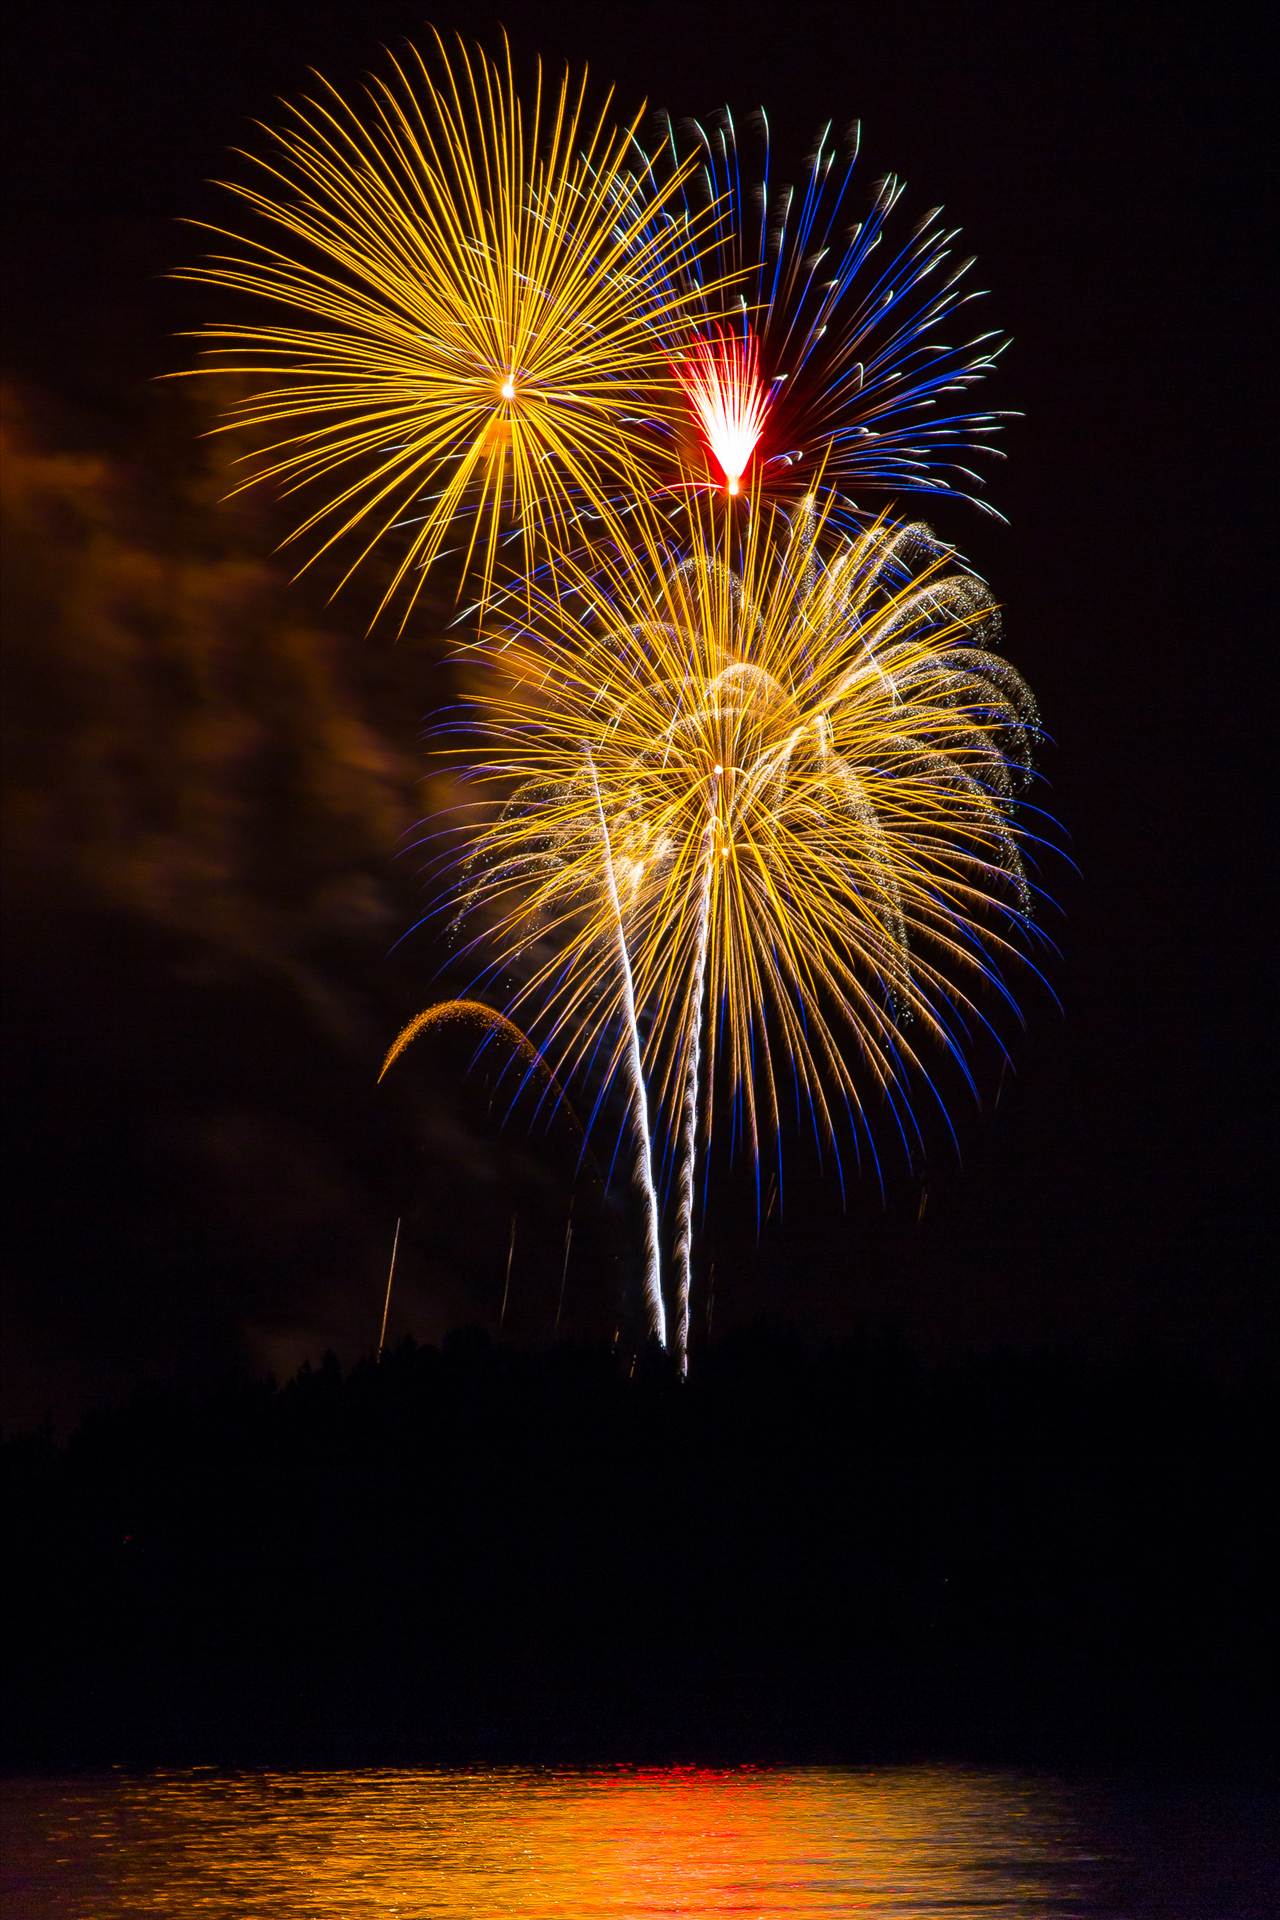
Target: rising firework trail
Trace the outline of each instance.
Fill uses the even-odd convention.
[[[384,1301],[384,1308],[381,1323],[376,1356],[377,1360],[381,1359],[384,1345],[389,1313],[389,1308],[400,1234],[401,1220],[398,1216],[396,1224]]]
[[[584,755],[595,800],[607,894],[615,934],[621,983],[627,1069],[634,1141],[634,1181],[645,1206],[645,1297],[650,1331],[662,1348],[666,1346],[666,1319],[660,1268],[660,1224],[658,1200],[653,1177],[651,1133],[634,994],[634,986],[611,843],[591,751]]]
[[[683,1092],[675,1254],[677,1270],[677,1323],[676,1350],[681,1377],[687,1375],[692,1272],[692,1247],[700,1067],[714,862],[717,854],[718,803],[723,767],[717,763],[712,772],[712,794],[705,833],[694,948],[693,979],[689,1000],[690,1014]]]
[[[501,1303],[499,1321],[500,1332],[505,1322],[516,1235],[516,1215],[512,1216],[508,1253],[505,1272],[504,1286]]]
[[[572,1204],[567,1218],[561,1279],[555,1321],[555,1329],[559,1330],[563,1309],[573,1232]]]
[[[502,902],[525,899],[524,927],[530,942],[553,953],[568,920],[589,925],[621,1037],[611,1048],[606,1086],[616,1069],[624,1078],[633,1178],[645,1211],[645,1296],[648,1331],[661,1347],[667,1344],[667,1317],[661,1277],[660,1206],[654,1178],[651,1126],[626,924],[628,907],[621,897],[619,875],[632,901],[645,861],[637,856],[628,824],[620,819],[609,825],[601,800],[590,750],[583,754],[564,793],[537,781],[517,788],[508,796],[501,849],[484,838],[466,839],[461,881],[448,895],[456,926]],[[517,993],[511,1009],[537,1019],[546,1009]],[[482,937],[466,946],[464,953],[488,945]],[[481,978],[487,984],[494,970],[490,964]],[[598,1114],[602,1096],[597,1096],[591,1119]],[[516,820],[521,823],[518,836],[510,832]],[[561,1083],[550,1076],[560,1098]]]

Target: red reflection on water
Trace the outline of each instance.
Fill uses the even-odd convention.
[[[932,1768],[873,1772],[670,1769],[662,1770],[311,1773],[228,1775],[199,1772],[91,1781],[22,1783],[6,1882],[17,1911],[110,1920],[177,1913],[194,1920],[355,1920],[397,1915],[406,1920],[629,1920],[856,1915],[905,1920],[945,1911],[951,1920],[1090,1912],[1079,1900],[1081,1855],[1061,1788],[1017,1776]]]

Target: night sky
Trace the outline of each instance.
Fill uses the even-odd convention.
[[[520,1221],[507,1333],[531,1341],[550,1332],[576,1153],[567,1128],[532,1135],[482,1077],[464,1081],[467,1046],[420,1047],[380,1090],[376,1065],[401,1023],[441,990],[429,935],[390,948],[421,912],[420,881],[398,842],[428,806],[421,724],[448,691],[439,663],[443,597],[396,646],[356,590],[329,605],[323,571],[296,585],[272,550],[287,524],[265,494],[223,505],[231,445],[203,439],[214,396],[153,377],[190,363],[178,331],[202,313],[201,296],[162,277],[200,250],[180,217],[215,215],[227,151],[318,69],[344,89],[425,19],[415,6],[219,5],[24,8],[7,79],[11,226],[4,356],[6,1072],[11,1139],[4,1378],[8,1423],[61,1420],[154,1376],[197,1382],[245,1368],[285,1372],[329,1346],[351,1359],[375,1340],[393,1224],[405,1216],[392,1335],[496,1321],[512,1211]],[[1260,403],[1267,362],[1260,59],[1226,9],[798,5],[505,7],[517,54],[588,60],[596,79],[679,115],[768,104],[780,179],[824,120],[864,122],[863,192],[889,168],[906,177],[913,213],[944,202],[979,261],[988,319],[1015,342],[987,390],[992,405],[1020,410],[990,481],[1009,528],[955,505],[930,517],[977,562],[1005,604],[1005,648],[1036,691],[1050,732],[1044,797],[1070,832],[1070,856],[1045,875],[1062,905],[1052,998],[1030,985],[1014,1077],[985,1072],[983,1108],[957,1107],[963,1164],[942,1152],[925,1179],[893,1171],[887,1199],[858,1188],[845,1212],[793,1141],[786,1216],[757,1235],[747,1186],[727,1179],[714,1191],[706,1245],[716,1260],[715,1328],[768,1312],[825,1335],[871,1322],[927,1352],[994,1345],[1167,1346],[1227,1371],[1258,1353],[1269,1319],[1264,1220],[1273,1180],[1264,1102],[1273,968],[1262,791],[1274,755],[1264,721],[1274,625]],[[634,1264],[635,1223],[588,1173],[579,1179],[565,1327],[584,1336],[611,1332]],[[493,15],[439,7],[434,23],[492,37]]]

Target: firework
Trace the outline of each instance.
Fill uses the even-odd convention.
[[[269,159],[241,156],[255,168],[251,184],[227,184],[248,217],[244,234],[208,229],[233,247],[182,276],[241,297],[249,316],[203,326],[207,371],[232,376],[247,388],[224,423],[254,437],[243,485],[264,479],[304,504],[293,534],[313,560],[333,547],[347,551],[345,580],[377,549],[389,556],[379,612],[399,596],[403,622],[452,530],[463,551],[462,569],[488,586],[503,530],[516,530],[528,566],[545,539],[588,509],[609,515],[614,496],[649,489],[653,419],[680,407],[669,358],[716,275],[696,265],[718,218],[711,205],[692,210],[678,195],[693,160],[630,170],[639,117],[621,129],[586,108],[586,73],[545,92],[540,67],[530,103],[518,97],[508,46],[496,61],[460,41],[451,56],[437,35],[431,61],[411,49],[353,105],[328,87],[288,113]]]
[[[1001,416],[975,408],[969,391],[990,371],[1003,343],[994,331],[955,338],[966,305],[979,295],[968,279],[973,262],[955,258],[956,234],[934,209],[911,230],[895,237],[903,183],[891,175],[876,187],[866,212],[855,212],[856,128],[851,149],[843,154],[826,127],[818,141],[801,191],[773,186],[767,124],[761,114],[757,185],[743,186],[744,163],[732,118],[727,112],[718,126],[690,130],[703,159],[678,216],[664,206],[657,218],[681,223],[714,206],[723,210],[718,244],[687,267],[695,283],[705,274],[708,294],[697,331],[675,365],[687,402],[686,425],[672,437],[680,473],[737,495],[749,466],[760,497],[793,506],[814,486],[818,467],[846,510],[873,494],[954,493],[970,498],[981,480],[967,462],[988,453]],[[732,327],[718,322],[726,279],[736,283],[740,313]],[[674,154],[678,138],[669,122],[669,148]]]
[[[697,905],[694,938],[694,963],[689,999],[692,1014],[685,1043],[687,1055],[682,1099],[681,1146],[675,1253],[677,1270],[677,1347],[682,1375],[687,1369],[689,1322],[692,1285],[692,1241],[701,1045],[713,888],[715,882],[720,783],[725,769],[718,761],[712,766],[709,801],[697,885]]]
[[[513,916],[521,912],[525,943],[553,952],[569,921],[574,923],[576,944],[592,946],[606,980],[614,1022],[601,1084],[607,1088],[616,1073],[625,1079],[632,1146],[633,1181],[645,1211],[645,1296],[649,1331],[662,1347],[667,1343],[666,1312],[661,1280],[659,1204],[653,1169],[652,1139],[623,898],[634,896],[636,862],[617,849],[603,806],[589,750],[573,764],[564,791],[538,780],[516,784],[502,806],[498,833],[492,838],[460,829],[465,854],[461,878],[446,896],[458,925],[471,915],[480,901],[509,903]],[[457,1007],[482,1007],[470,1000],[445,1003]],[[537,1000],[529,998],[528,1014],[538,1016]],[[517,995],[511,1010],[521,1011],[526,1001]],[[416,1022],[396,1044],[393,1054],[416,1028]],[[588,1128],[600,1109],[597,1097]]]
[[[500,1034],[510,1043],[514,1055],[526,1062],[525,1084],[530,1077],[537,1077],[554,1105],[563,1104],[576,1123],[577,1116],[566,1100],[563,1087],[542,1056],[518,1026],[504,1014],[472,999],[456,998],[433,1004],[406,1023],[386,1054],[378,1075],[379,1082],[413,1042],[424,1033],[445,1025],[477,1023],[489,1029],[490,1034]]]
[[[604,886],[615,937],[621,992],[626,1065],[632,1113],[634,1179],[645,1206],[646,1238],[645,1292],[650,1331],[662,1347],[666,1346],[666,1320],[660,1268],[660,1218],[652,1162],[652,1140],[635,1001],[633,977],[610,834],[593,761],[588,750],[585,760],[596,808]]]
[[[739,494],[743,474],[764,431],[769,409],[769,396],[760,375],[758,343],[748,324],[739,334],[713,327],[706,335],[695,335],[674,370],[687,398],[691,412],[704,436],[706,448],[730,496]]]
[[[375,1358],[380,1361],[384,1348],[392,1288],[397,1257],[401,1225],[401,1218],[397,1217],[395,1232],[393,1240],[387,1282],[384,1299],[384,1306]]]
[[[779,1131],[779,1082],[794,1073],[822,1137],[836,1144],[841,1109],[865,1139],[877,1105],[909,1122],[913,1086],[929,1085],[925,1049],[936,1044],[961,1061],[983,982],[1010,997],[1002,976],[1026,943],[1032,897],[1018,792],[1037,727],[1034,705],[1020,679],[994,649],[999,617],[987,591],[923,530],[877,522],[856,538],[833,539],[830,498],[787,521],[753,510],[740,523],[695,493],[670,522],[638,512],[627,543],[557,560],[555,583],[532,583],[529,616],[490,638],[471,727],[462,737],[481,812],[464,833],[469,858],[451,893],[451,910],[476,916],[491,957],[483,975],[517,978],[510,1009],[532,1028],[564,1078],[595,1070],[605,1085],[627,1057],[617,1033],[634,1035],[677,1186],[676,1353],[687,1351],[696,1145],[710,1136],[718,1086],[733,1102],[752,1150]],[[602,838],[616,885],[610,900],[599,885]],[[615,956],[614,919],[630,961],[625,982]]]
[[[673,1212],[674,1350],[688,1364],[698,1160],[727,1098],[735,1144],[780,1141],[783,1083],[808,1102],[820,1148],[891,1114],[908,1152],[930,1047],[959,1063],[993,993],[1016,1012],[1006,976],[1033,936],[1026,777],[1038,719],[1025,685],[997,653],[998,615],[987,589],[923,528],[865,515],[868,495],[973,494],[1000,418],[972,399],[1003,345],[992,331],[963,337],[970,271],[936,210],[895,239],[902,183],[890,176],[855,218],[854,160],[823,131],[801,190],[773,190],[765,121],[757,189],[746,189],[732,118],[645,152],[637,128],[587,108],[587,74],[519,96],[506,40],[498,57],[435,37],[427,58],[411,49],[353,103],[327,87],[294,109],[236,194],[246,230],[185,276],[235,298],[239,310],[200,329],[205,365],[238,385],[222,427],[246,436],[242,485],[268,481],[294,502],[302,563],[342,555],[342,584],[376,554],[383,566],[377,614],[397,603],[402,629],[448,540],[480,613],[473,713],[457,726],[472,798],[442,828],[440,909],[478,968],[467,997],[426,1009],[388,1050],[383,1076],[419,1033],[449,1021],[479,1021],[505,1037],[553,1106],[576,1080],[593,1087],[583,1147],[616,1082],[645,1220],[645,1293],[650,1333],[668,1340],[660,1253],[663,1203]]]

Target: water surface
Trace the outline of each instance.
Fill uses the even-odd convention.
[[[879,1770],[539,1770],[222,1773],[204,1770],[4,1783],[3,1912],[29,1920],[131,1920],[158,1914],[181,1920],[498,1920],[646,1920],[653,1915],[705,1920],[844,1915],[899,1920],[1081,1917],[1085,1920],[1258,1920],[1280,1911],[1270,1828],[1273,1810],[1242,1795],[1176,1794],[956,1767]]]

